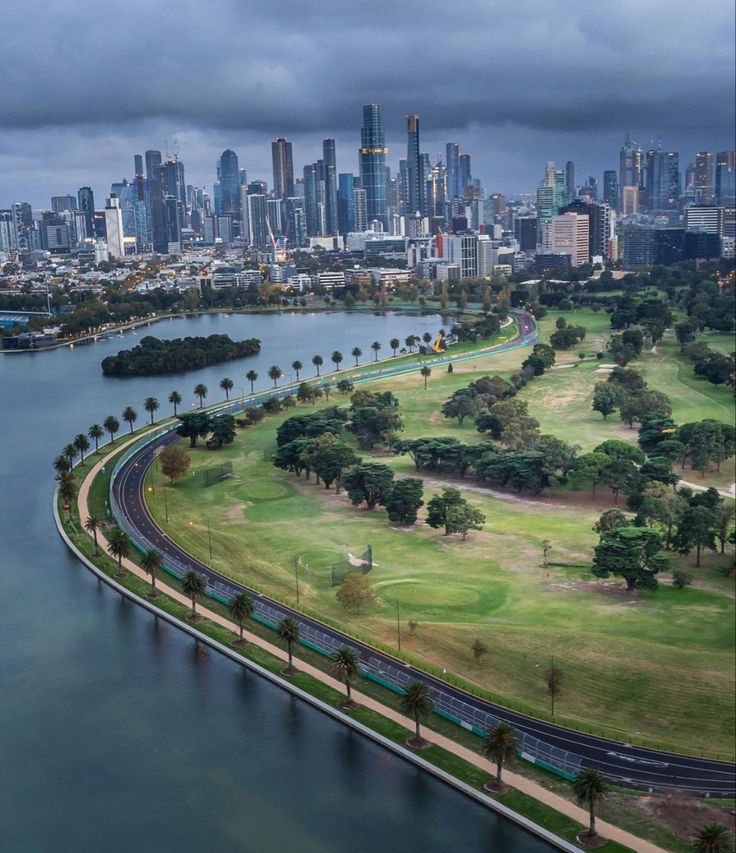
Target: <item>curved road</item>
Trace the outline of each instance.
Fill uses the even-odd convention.
[[[158,527],[146,509],[143,490],[146,472],[162,448],[179,440],[175,432],[167,431],[132,453],[120,467],[111,484],[111,505],[117,521],[141,548],[157,548],[162,555],[166,566],[180,576],[192,568],[207,578],[208,591],[226,600],[237,591],[246,589],[254,598],[257,617],[273,625],[286,615],[294,616],[300,624],[303,638],[327,651],[347,643],[359,652],[363,671],[399,688],[411,680],[419,679],[428,682],[435,705],[466,728],[484,729],[499,718],[511,722],[520,734],[522,754],[531,760],[552,765],[573,775],[583,766],[594,766],[622,785],[661,792],[677,792],[725,798],[733,797],[736,790],[736,768],[733,764],[641,748],[571,730],[518,713],[473,696],[415,668],[225,577],[183,550]],[[515,341],[498,348],[508,349],[536,338],[533,320],[523,313],[519,318],[520,334]],[[241,401],[227,407],[235,411],[244,406]],[[397,372],[417,369],[415,365]]]

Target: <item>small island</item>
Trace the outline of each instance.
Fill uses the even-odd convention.
[[[227,335],[213,334],[207,337],[190,337],[168,340],[162,340],[153,336],[147,336],[141,340],[140,344],[129,350],[122,350],[103,359],[101,364],[103,375],[125,377],[167,374],[205,367],[255,354],[260,351],[260,340],[253,338],[235,342]]]

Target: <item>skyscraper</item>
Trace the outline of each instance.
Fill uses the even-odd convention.
[[[623,192],[625,187],[635,187],[638,189],[641,185],[642,161],[641,150],[637,142],[631,139],[629,132],[627,131],[625,142],[620,151],[619,186],[619,191],[621,194],[621,200],[620,209],[623,209]]]
[[[111,258],[122,258],[125,254],[123,224],[122,213],[119,204],[118,198],[114,196],[110,196],[106,201],[105,212],[105,224],[106,230],[108,251]]]
[[[222,214],[239,218],[240,206],[240,172],[237,154],[230,149],[226,149],[221,155],[217,164],[217,173],[220,186],[220,205]]]
[[[292,150],[292,143],[283,138],[278,138],[272,144],[273,182],[273,193],[276,198],[294,197],[294,184]]]
[[[384,229],[388,228],[386,189],[386,156],[387,152],[379,105],[373,103],[363,107],[363,125],[361,129],[360,166],[361,187],[365,191],[368,222],[378,220]]]
[[[566,192],[567,190],[568,201],[572,201],[576,197],[575,174],[575,166],[573,161],[570,160],[566,162],[565,170]]]
[[[555,162],[548,161],[545,168],[545,176],[537,192],[537,234],[538,252],[545,253],[551,251],[550,240],[550,226],[552,217],[557,215],[560,208],[568,202],[566,186],[566,176],[564,171],[555,169]]]
[[[658,149],[647,151],[646,188],[646,200],[649,211],[663,211],[676,209],[679,199],[679,187],[680,183],[679,168],[679,155],[675,152],[666,152]]]
[[[79,209],[84,212],[85,221],[86,235],[91,238],[94,234],[94,195],[91,187],[80,187],[77,196]]]
[[[145,159],[146,178],[148,182],[152,243],[154,252],[168,253],[168,243],[166,231],[166,215],[164,207],[164,196],[161,172],[162,162],[161,152],[157,150],[147,150],[144,155]]]
[[[446,150],[447,186],[447,201],[451,202],[461,194],[459,182],[459,145],[456,143],[446,143]]]
[[[713,154],[709,152],[699,152],[696,156],[695,165],[694,180],[693,184],[697,201],[708,204],[713,200],[714,191],[713,180],[714,176],[713,165]]]
[[[715,190],[717,204],[732,206],[736,203],[736,151],[723,151],[716,154]]]
[[[408,194],[406,198],[407,212],[411,215],[418,213],[424,214],[426,206],[425,201],[426,188],[425,183],[424,162],[420,152],[419,125],[419,115],[407,115],[407,144],[406,177]]]
[[[469,154],[460,154],[458,160],[458,195],[462,195],[466,187],[470,186],[472,182],[471,157]]]
[[[326,232],[330,236],[338,234],[338,214],[337,181],[335,145],[335,139],[324,139],[323,144],[322,177],[324,184],[324,192]]]
[[[355,230],[355,211],[354,188],[354,177],[352,173],[340,173],[338,176],[338,229],[340,234],[345,234]]]
[[[604,202],[614,209],[618,209],[618,187],[617,174],[615,170],[605,170],[603,174],[603,190]]]

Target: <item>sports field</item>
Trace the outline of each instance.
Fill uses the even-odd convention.
[[[298,562],[301,606],[366,638],[396,646],[397,607],[402,629],[402,648],[420,663],[446,669],[513,706],[544,714],[548,703],[542,673],[552,655],[564,672],[564,685],[556,706],[557,716],[580,725],[607,726],[628,737],[724,752],[733,752],[734,707],[733,582],[718,571],[724,559],[708,553],[693,588],[678,592],[664,582],[658,592],[626,596],[614,582],[593,582],[588,567],[596,535],[590,528],[611,499],[603,495],[593,503],[585,493],[568,493],[537,500],[500,499],[478,490],[466,495],[487,514],[486,527],[463,542],[420,524],[410,531],[392,526],[381,509],[371,512],[353,508],[347,499],[271,466],[275,428],[286,415],[278,415],[240,433],[234,446],[219,452],[200,450],[192,452],[193,474],[166,490],[170,522],[165,525],[161,475],[150,504],[158,520],[178,542],[202,559],[209,560],[207,521],[211,528],[212,565],[249,585],[293,603],[295,596],[294,561]],[[400,398],[407,436],[452,434],[469,441],[483,440],[469,423],[462,427],[443,418],[437,408],[453,389],[489,372],[509,375],[524,357],[523,350],[464,363],[452,374],[434,371],[425,393],[420,375],[378,382],[375,387],[391,387]],[[594,361],[554,372],[521,392],[544,429],[587,447],[628,430],[582,411],[581,398],[596,379]],[[360,616],[348,616],[337,604],[330,566],[370,545],[374,548],[374,568],[369,576],[380,601]],[[235,477],[204,489],[198,470],[226,460],[233,462]],[[488,654],[477,664],[469,648],[476,637],[488,644]],[[541,540],[552,541],[551,563],[564,564],[542,567]],[[401,472],[414,470],[410,460],[386,457]],[[676,390],[680,371],[662,372]]]

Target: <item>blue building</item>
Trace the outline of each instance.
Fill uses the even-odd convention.
[[[363,125],[361,129],[360,165],[361,187],[365,192],[368,224],[377,219],[387,231],[388,229],[386,170],[386,155],[388,150],[385,145],[385,138],[381,120],[380,106],[374,103],[363,107]]]

